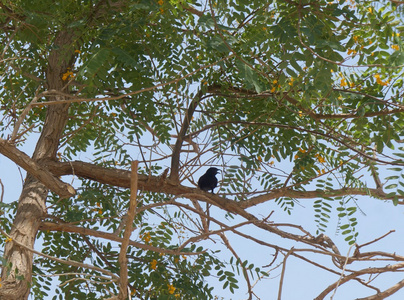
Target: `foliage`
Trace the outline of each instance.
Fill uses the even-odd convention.
[[[403,64],[402,16],[394,1],[197,1],[193,0],[77,1],[20,0],[1,3],[0,23],[5,31],[1,34],[1,138],[18,147],[30,142],[35,135],[44,131],[50,107],[69,103],[68,114],[54,161],[68,164],[80,160],[104,168],[102,172],[76,176],[76,170],[55,175],[73,175],[77,195],[63,200],[54,192],[47,197],[47,212],[37,237],[43,240],[43,254],[98,267],[93,269],[35,256],[31,293],[36,300],[55,294],[54,299],[105,298],[119,293],[120,249],[124,236],[121,229],[130,205],[130,189],[122,183],[128,178],[121,174],[122,184],[112,184],[103,176],[114,169],[129,170],[132,161],[139,160],[139,189],[131,242],[126,251],[129,287],[133,296],[142,299],[210,299],[217,293],[205,281],[213,275],[233,294],[240,286],[239,277],[245,278],[251,299],[253,293],[250,280],[270,276],[264,269],[239,257],[224,235],[226,231],[252,240],[276,252],[274,261],[260,265],[274,265],[278,253],[290,256],[286,246],[267,244],[254,232],[245,234],[237,229],[240,217],[261,230],[326,251],[333,259],[340,254],[317,238],[328,231],[331,219],[336,216],[338,230],[350,246],[358,239],[358,199],[362,196],[390,200],[396,205],[402,203],[404,186],[402,146],[395,149],[403,139]],[[269,222],[270,212],[265,204],[272,200],[291,216],[300,199],[313,199],[311,217],[317,228],[317,237],[290,233],[301,224],[292,224],[284,231]],[[218,196],[192,190],[201,171],[208,165],[220,167],[223,173]],[[0,206],[7,218],[0,219],[3,233],[9,232],[16,213],[15,202]],[[49,66],[54,54],[71,58],[67,68],[59,75]],[[59,274],[60,286],[51,292],[49,274]],[[72,44],[59,46],[60,33],[72,34]],[[49,88],[55,77],[64,86],[56,91]],[[263,206],[261,214],[253,215],[247,209],[257,205]],[[60,224],[61,229],[46,231],[46,222]],[[230,250],[230,259],[224,258],[215,251]],[[80,227],[80,232],[68,231],[66,225]],[[223,241],[223,249],[214,244],[215,238]],[[387,167],[393,173],[380,179]],[[168,166],[171,174],[161,175]]]

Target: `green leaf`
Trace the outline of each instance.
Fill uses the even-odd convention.
[[[101,48],[92,55],[89,60],[85,63],[84,63],[79,72],[79,76],[80,74],[81,76],[85,74],[86,76],[91,77],[95,75],[101,68],[106,61],[107,61],[110,54],[110,50],[105,48]]]
[[[207,46],[209,50],[210,49],[216,50],[221,53],[227,53],[230,51],[229,47],[225,42],[220,36],[214,36],[207,42]]]
[[[262,90],[261,86],[259,82],[259,78],[255,70],[254,70],[249,66],[242,61],[237,59],[236,64],[241,76],[245,82],[247,86],[247,88],[251,88],[254,87],[255,91],[259,94]]]
[[[404,65],[404,52],[400,51],[395,51],[389,58],[389,63],[388,61],[389,66],[400,66]]]

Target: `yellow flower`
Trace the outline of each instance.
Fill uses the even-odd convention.
[[[172,285],[170,284],[168,284],[168,290],[169,294],[174,294],[176,288]]]
[[[13,240],[11,239],[13,238],[8,237],[7,237],[5,241],[7,243]]]
[[[371,7],[369,7],[368,10],[369,13],[373,13],[373,8]]]
[[[134,294],[135,296],[136,290],[136,289],[133,289],[131,292],[132,297]]]
[[[293,86],[294,78],[292,77],[291,76],[290,81],[288,84],[291,86]]]
[[[143,240],[147,243],[149,243],[151,239],[151,236],[149,232],[145,233],[143,236]]]
[[[262,157],[260,156],[258,156],[257,159],[259,162],[262,162]]]
[[[269,91],[272,93],[274,93],[276,91],[276,87],[275,86]]]
[[[389,84],[389,80],[385,81],[383,81],[380,79],[380,75],[379,74],[375,74],[374,76],[376,79],[376,81],[379,85],[386,86]]]
[[[66,81],[65,80],[74,78],[74,75],[72,71],[68,70],[67,69],[66,74],[65,72],[62,76],[62,80]]]
[[[299,148],[299,152],[304,153],[306,153],[306,150],[301,148]]]
[[[320,163],[324,163],[325,161],[325,159],[321,156],[319,155],[317,158],[317,159]]]
[[[399,45],[392,45],[391,48],[396,51],[398,51],[400,49]]]
[[[159,0],[158,3],[159,5],[163,5],[164,3],[164,1],[163,0]]]
[[[155,259],[154,258],[150,264],[152,269],[155,270],[157,267],[157,260]]]
[[[344,87],[347,86],[347,83],[344,77],[343,79],[342,77],[340,85],[342,86],[340,87]]]
[[[80,50],[75,50],[74,52],[78,54],[82,53],[81,52]]]

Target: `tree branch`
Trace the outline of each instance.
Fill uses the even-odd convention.
[[[78,98],[70,95],[70,99],[51,100],[49,101],[33,103],[32,106],[52,105],[65,104],[78,103],[85,102],[108,101],[118,100],[128,98],[126,97],[146,92],[156,90],[157,88],[167,86],[181,81],[205,69],[215,66],[219,63],[227,60],[233,57],[235,55],[231,54],[211,64],[202,66],[195,70],[178,78],[162,83],[154,85],[155,86],[145,88],[117,96],[110,97],[90,98]],[[44,97],[58,95],[61,93],[56,90],[49,90],[41,93],[39,96]]]
[[[404,263],[400,263],[393,265],[389,265],[385,267],[377,268],[368,268],[353,272],[352,273],[341,278],[336,282],[335,282],[326,288],[320,295],[315,298],[315,300],[321,300],[323,299],[332,291],[338,286],[362,275],[369,274],[376,274],[388,272],[393,272],[398,271],[403,268],[404,268]],[[371,298],[374,300],[379,299],[383,299],[386,297],[381,297],[383,298]],[[396,291],[404,285],[400,285],[400,286]],[[367,299],[369,298],[363,298],[363,300]],[[390,288],[393,289],[394,287]]]
[[[384,291],[368,297],[360,298],[355,299],[357,300],[381,300],[386,298],[392,295],[399,290],[404,287],[404,279],[403,279],[393,286],[389,288]]]
[[[237,206],[237,210],[244,209],[281,197],[286,197],[304,199],[311,199],[321,197],[328,197],[330,198],[347,195],[368,195],[385,200],[393,200],[394,197],[390,197],[386,194],[377,189],[344,188],[327,191],[297,191],[289,189],[282,189],[274,190],[262,195],[257,196],[241,202],[236,202],[217,195],[210,195],[206,198],[206,194],[198,189],[189,187],[174,183],[168,179],[163,180],[158,176],[151,176],[139,174],[138,178],[139,189],[146,191],[167,193],[173,195],[180,195],[191,194],[200,201],[209,202],[215,205],[225,209],[231,212],[235,212],[235,206]],[[107,168],[93,164],[79,161],[67,162],[58,162],[49,160],[43,163],[51,172],[57,176],[68,175],[75,175],[102,183],[126,188],[130,188],[130,172],[122,169],[113,169]],[[404,199],[404,196],[399,196],[399,199]],[[402,201],[398,204],[404,204]]]
[[[70,185],[64,182],[59,179],[46,169],[44,169],[41,165],[31,158],[26,154],[18,149],[6,140],[0,138],[0,153],[7,157],[25,170],[30,174],[37,179],[48,188],[57,194],[62,198],[68,198],[76,194],[75,189]]]
[[[324,197],[335,197],[344,194],[355,194],[363,195],[367,194],[366,190],[358,189],[345,189],[321,192],[317,191],[310,191],[306,192],[302,191],[285,190],[277,190],[257,197],[247,205],[243,203],[250,201],[237,202],[217,195],[209,194],[198,189],[184,186],[169,180],[161,180],[161,177],[142,175],[138,174],[138,183],[139,189],[145,191],[163,193],[206,202],[231,213],[236,214],[246,219],[257,227],[282,237],[323,249],[330,248],[334,251],[324,238],[311,236],[294,234],[281,230],[265,221],[262,221],[252,214],[246,211],[248,207],[265,202],[264,199],[271,199],[281,197],[305,198]],[[79,162],[63,162],[47,161],[46,166],[56,175],[64,175],[73,174],[96,181],[101,183],[128,188],[130,187],[130,172],[125,170],[113,169],[109,169],[89,163]],[[383,199],[389,199],[387,196]]]
[[[105,232],[94,230],[87,228],[78,227],[70,224],[66,224],[47,222],[42,222],[39,227],[39,230],[46,231],[56,231],[77,233],[88,236],[91,236],[105,239],[117,242],[122,244],[124,239],[112,233]],[[202,252],[182,252],[175,250],[164,249],[141,243],[129,240],[128,244],[137,248],[155,252],[160,253],[174,255],[197,255]]]
[[[346,147],[361,156],[371,161],[379,162],[383,164],[404,166],[404,161],[400,160],[385,161],[374,157],[366,153],[361,150],[355,148],[355,146],[364,146],[359,144],[352,139],[348,136],[340,134],[336,136],[316,130],[313,130],[301,127],[293,126],[282,124],[263,122],[239,121],[233,121],[229,120],[210,124],[196,131],[189,134],[186,138],[189,138],[202,132],[213,127],[215,127],[230,124],[240,124],[248,126],[262,126],[278,128],[286,129],[295,130],[299,132],[304,132],[308,133],[325,138],[325,140],[330,140],[331,142],[335,142]]]
[[[288,189],[282,189],[274,190],[265,194],[254,197],[239,203],[241,208],[248,208],[262,203],[282,197],[286,197],[302,199],[310,199],[328,197],[332,198],[341,196],[350,195],[369,195],[373,197],[385,200],[393,200],[395,197],[390,197],[384,192],[378,188],[370,188],[366,189],[360,188],[343,188],[339,189],[323,191],[299,191]],[[404,199],[404,196],[398,196],[399,199]],[[400,202],[399,204],[404,204],[404,203]]]
[[[128,294],[128,274],[127,265],[128,261],[127,256],[127,250],[129,243],[130,237],[132,233],[133,229],[133,221],[136,213],[137,201],[136,199],[137,195],[138,168],[138,161],[133,161],[131,167],[131,183],[130,206],[127,215],[126,225],[120,251],[118,260],[120,265],[120,289],[119,293],[118,298],[123,300],[127,298]]]
[[[173,150],[171,162],[171,168],[170,179],[175,182],[179,182],[179,170],[180,158],[181,150],[183,142],[191,121],[196,108],[201,100],[203,93],[202,91],[199,91],[190,104],[186,112],[186,114],[179,133]]]
[[[103,273],[107,275],[111,276],[111,278],[117,279],[118,277],[113,273],[97,267],[79,262],[72,260],[66,260],[51,256],[35,250],[13,239],[4,231],[0,228],[0,233],[10,239],[10,243],[13,243],[33,253],[38,255],[60,263],[78,267],[82,268],[89,269]]]
[[[276,299],[280,300],[282,299],[281,294],[282,296],[282,291],[284,279],[284,277],[286,269],[286,263],[287,259],[294,250],[294,247],[292,247],[287,253],[284,258],[282,266],[281,276],[279,284],[278,294],[278,298]]]

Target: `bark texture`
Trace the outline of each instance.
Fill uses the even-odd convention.
[[[30,248],[34,248],[34,244],[39,226],[42,218],[46,212],[46,200],[48,193],[48,188],[32,175],[28,174],[24,183],[22,192],[19,201],[17,212],[10,234],[13,240],[17,241]],[[9,300],[18,300],[27,299],[30,291],[30,285],[32,277],[32,269],[33,253],[25,248],[19,246],[11,241],[5,245],[4,257],[7,262],[7,267],[2,268],[2,286],[0,290],[0,299]],[[33,155],[33,159],[38,162],[45,159],[49,159],[54,160],[58,149],[59,141],[68,118],[68,104],[62,104],[49,106],[41,135],[38,141]],[[46,73],[47,88],[62,91],[65,84],[62,79],[62,74],[65,73],[68,67],[72,67],[74,60],[74,48],[72,44],[74,37],[74,32],[62,31],[56,37],[53,44],[53,49],[48,58],[48,67]],[[48,100],[56,101],[65,100],[62,96],[56,96]]]

